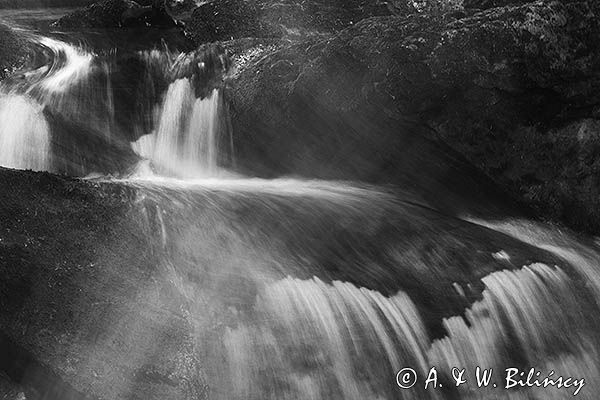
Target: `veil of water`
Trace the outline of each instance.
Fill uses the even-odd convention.
[[[43,115],[41,106],[27,97],[22,95],[11,94],[0,97],[0,144],[0,164],[5,167],[23,169],[30,169],[38,171],[50,170],[50,135],[48,125]]]
[[[581,241],[548,227],[527,222],[464,220],[441,214],[419,204],[400,201],[391,190],[346,182],[246,178],[226,171],[222,161],[232,156],[224,102],[218,85],[208,87],[204,63],[164,51],[142,52],[124,60],[118,53],[100,54],[50,38],[37,38],[46,63],[3,85],[0,100],[0,166],[84,175],[119,175],[118,179],[101,178],[99,182],[129,187],[135,192],[131,211],[145,228],[140,234],[153,244],[149,251],[160,256],[159,277],[186,301],[176,316],[190,326],[190,357],[181,357],[190,398],[278,400],[289,399],[571,399],[576,388],[521,386],[511,391],[453,385],[452,368],[465,368],[468,380],[475,381],[476,366],[501,371],[510,368],[556,371],[556,375],[586,377],[578,398],[595,399],[600,388],[599,352],[600,252],[595,243]],[[108,357],[120,357],[116,339],[127,342],[129,362],[143,362],[150,351],[162,343],[136,341],[147,328],[142,309],[131,306],[115,313],[104,337],[96,340],[92,349],[78,353],[83,372],[100,370]],[[95,382],[115,399],[131,398],[135,379],[109,370]],[[395,373],[409,366],[421,377],[417,385],[401,390]],[[425,389],[422,382],[434,365],[444,387]],[[136,298],[153,305],[154,294],[141,288]]]
[[[185,77],[172,83],[169,87],[158,113],[158,120],[156,132],[142,137],[132,145],[134,149],[140,156],[152,161],[161,170],[175,172],[178,177],[194,177],[215,175],[218,171],[218,156],[219,103],[220,97],[218,89],[214,89],[206,99],[195,99],[191,82]]]
[[[0,157],[0,166],[29,168],[80,175],[94,174],[127,174],[136,164],[135,158],[149,160],[155,169],[163,174],[180,177],[197,177],[217,174],[219,167],[219,152],[227,148],[228,139],[224,113],[219,89],[210,89],[206,95],[199,93],[199,76],[205,77],[213,74],[203,63],[183,54],[177,55],[165,50],[144,51],[129,55],[121,55],[116,51],[96,55],[92,50],[45,37],[35,39],[43,60],[43,65],[5,84],[1,92],[2,105],[0,122],[3,126],[0,137],[3,147]]]

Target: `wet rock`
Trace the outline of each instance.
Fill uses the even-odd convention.
[[[169,16],[162,2],[153,2],[147,5],[141,5],[137,2],[130,0],[104,0],[92,4],[84,9],[78,10],[61,18],[51,26],[62,29],[116,28],[123,27],[149,26],[164,27],[172,27],[176,25],[172,18]]]
[[[24,65],[30,57],[30,53],[31,47],[30,43],[24,35],[17,32],[8,26],[0,23],[0,80],[5,78]]]
[[[250,36],[254,37],[262,35],[262,30],[258,21],[258,9],[254,3],[244,0],[223,0],[205,3],[196,8],[191,15],[190,19],[186,24],[186,34],[192,41],[198,45],[205,43],[242,37]]]
[[[600,231],[600,220],[596,214],[597,166],[593,156],[567,150],[582,148],[576,135],[562,134],[557,141],[551,132],[569,132],[571,123],[598,118],[600,50],[598,41],[600,5],[592,1],[539,1],[527,5],[502,7],[464,16],[415,14],[407,17],[382,17],[366,19],[325,40],[316,38],[290,44],[284,43],[244,66],[243,70],[231,78],[229,95],[232,105],[234,131],[247,168],[265,173],[297,173],[309,176],[386,181],[419,186],[426,191],[431,179],[447,189],[468,191],[488,180],[469,170],[462,170],[463,182],[451,182],[450,175],[463,161],[472,164],[525,204],[533,206],[543,216],[564,222],[576,228],[596,232]],[[587,145],[589,154],[595,154],[597,145],[592,139]],[[430,154],[448,153],[439,160]],[[478,200],[493,203],[493,196]],[[529,171],[539,164],[539,170],[532,175]],[[565,176],[558,182],[552,179],[557,176]],[[455,150],[446,152],[445,145]]]
[[[464,0],[463,3],[464,8],[469,9],[486,9],[498,7],[502,7],[512,5],[520,5],[533,2],[530,0]]]
[[[374,16],[390,15],[392,12],[385,3],[377,0],[354,0],[350,1],[316,0],[298,2],[286,0],[282,1],[258,0],[224,0],[202,4],[194,10],[190,18],[186,23],[186,33],[197,44],[216,41],[250,37],[271,37],[292,36],[333,32],[338,31],[363,19]]]
[[[62,115],[46,107],[44,115],[50,127],[52,142],[52,171],[73,176],[85,176],[91,174],[112,175],[118,175],[133,168],[139,160],[139,156],[133,152],[129,143],[119,137],[108,137],[103,132],[97,131]]]
[[[262,23],[270,27],[270,31],[285,33],[296,31],[303,32],[331,32],[338,31],[363,19],[376,16],[390,15],[391,11],[385,2],[376,0],[350,0],[346,1],[334,0],[312,0],[299,2],[295,1],[285,0],[279,2],[267,1],[259,1],[259,5]]]
[[[0,233],[0,271],[5,278],[0,285],[0,370],[20,386],[10,385],[11,394],[23,389],[27,399],[86,400],[123,398],[153,400],[205,399],[201,372],[197,371],[197,361],[189,344],[191,329],[182,312],[185,300],[162,274],[159,257],[150,250],[159,242],[142,234],[147,219],[143,211],[133,218],[128,217],[136,196],[131,188],[63,178],[52,174],[2,170],[0,182],[14,188],[10,197],[2,197],[0,214],[4,224]],[[21,204],[19,212],[13,207]],[[0,391],[4,387],[0,377]]]

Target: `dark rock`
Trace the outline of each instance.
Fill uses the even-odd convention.
[[[350,1],[332,0],[311,0],[299,2],[288,0],[281,1],[259,0],[223,0],[203,4],[195,9],[186,25],[186,32],[196,44],[247,37],[279,37],[289,35],[300,35],[336,32],[365,18],[375,16],[390,15],[392,12],[385,3],[377,0],[354,0]]]
[[[157,238],[146,224],[142,206],[131,220],[129,214],[136,195],[131,188],[67,179],[46,173],[34,174],[28,172],[2,170],[0,184],[12,187],[11,194],[0,199],[0,217],[4,222],[0,234],[0,271],[5,278],[0,285],[0,369],[23,388],[27,399],[84,400],[123,398],[153,400],[205,399],[202,376],[189,343],[192,328],[181,314],[185,300],[162,274],[159,255],[151,253]],[[147,238],[140,232],[149,229]],[[20,389],[12,385],[11,393]]]
[[[463,7],[467,9],[486,9],[498,7],[502,7],[512,5],[520,5],[533,2],[532,0],[463,0]]]
[[[141,5],[137,2],[130,0],[104,0],[93,4],[83,9],[76,11],[61,18],[51,26],[63,29],[115,28],[143,26],[172,27],[176,25],[172,18],[169,16],[162,2],[156,2],[149,5]]]
[[[221,87],[225,75],[228,71],[230,67],[230,60],[225,48],[218,44],[209,43],[198,47],[195,51],[188,53],[186,57],[179,58],[171,68],[170,80],[174,80],[184,78],[189,78],[195,90],[195,96],[198,98],[204,98],[216,88]]]
[[[440,87],[434,83],[417,46],[427,42],[432,50],[441,21],[416,14],[409,19],[390,17],[368,19],[326,41],[313,40],[267,47],[238,70],[228,83],[231,106],[235,148],[239,168],[248,173],[269,176],[290,174],[327,179],[346,179],[395,184],[420,195],[431,205],[456,212],[461,207],[494,208],[493,198],[502,198],[473,167],[449,150],[419,118],[420,113],[433,106],[440,95]],[[468,205],[459,199],[467,198]],[[481,187],[474,193],[472,187]]]
[[[15,31],[11,28],[3,24],[0,24],[0,80],[5,78],[24,65],[28,60],[30,56],[31,45],[28,39],[22,34]]]
[[[288,0],[275,2],[271,1],[259,1],[261,23],[271,27],[271,31],[306,31],[331,32],[338,31],[368,17],[390,15],[391,12],[385,1],[371,0],[309,0],[300,2]]]
[[[186,21],[190,19],[192,12],[196,9],[198,5],[196,0],[164,0],[164,6],[168,13],[174,20],[181,21]]]
[[[132,151],[130,143],[120,138],[109,138],[103,133],[92,129],[83,124],[75,122],[47,108],[44,111],[44,115],[50,127],[50,132],[52,139],[52,170],[56,172],[76,176],[85,176],[89,174],[118,175],[133,168],[139,160],[139,156]]]
[[[569,135],[571,123],[598,118],[600,71],[600,44],[595,38],[600,34],[599,3],[581,0],[568,2],[540,1],[528,5],[496,8],[457,20],[449,15],[434,17],[419,13],[408,17],[383,17],[367,19],[326,40],[312,39],[293,44],[282,44],[247,63],[229,82],[237,147],[246,168],[264,173],[296,173],[308,176],[393,182],[428,190],[438,185],[438,192],[469,191],[486,181],[461,163],[462,156],[442,155],[448,145],[525,203],[533,206],[544,216],[565,222],[575,228],[600,232],[596,178],[600,172],[593,156],[597,151],[596,140],[587,140],[584,153],[577,135]],[[482,197],[474,202],[492,202],[495,195],[483,196],[487,189],[481,189]],[[440,203],[440,195],[434,190],[429,200]],[[426,182],[422,176],[437,183]]]
[[[191,18],[186,24],[186,33],[194,43],[198,45],[211,42],[249,36],[257,37],[262,35],[258,20],[258,8],[252,3],[245,0],[223,0],[204,3],[193,11]]]
[[[450,24],[427,61],[435,81],[443,84],[447,100],[426,116],[430,124],[444,140],[501,183],[537,209],[545,217],[563,221],[576,228],[596,232],[600,230],[597,193],[599,189],[596,178],[600,171],[593,157],[600,149],[593,135],[584,135],[588,138],[583,142],[576,135],[582,122],[593,133],[596,125],[588,122],[598,117],[598,90],[600,83],[600,44],[593,38],[600,34],[600,4],[592,1],[556,2],[545,1],[518,7],[496,8]]]

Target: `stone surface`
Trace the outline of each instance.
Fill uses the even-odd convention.
[[[581,140],[569,133],[583,121],[594,121],[598,116],[599,50],[599,5],[592,1],[539,1],[526,5],[495,8],[474,14],[429,16],[419,13],[408,17],[383,17],[367,19],[326,39],[308,39],[290,44],[282,42],[248,63],[229,81],[234,129],[243,161],[249,169],[318,176],[402,182],[408,184],[419,181],[420,172],[444,182],[453,163],[435,160],[436,167],[427,167],[432,145],[444,153],[443,146],[448,145],[524,203],[533,206],[541,215],[590,232],[600,232],[597,177],[599,171],[595,158],[597,143],[594,139]],[[470,174],[462,184],[468,187],[481,181],[468,181],[477,174]]]
[[[63,29],[115,28],[124,27],[152,26],[159,27],[172,27],[176,24],[168,14],[162,2],[153,2],[147,5],[143,3],[141,6],[138,2],[131,0],[103,0],[66,15],[54,23],[52,27]]]
[[[301,2],[288,0],[281,1],[263,0],[222,0],[201,5],[193,11],[190,18],[186,23],[186,33],[197,45],[208,42],[249,37],[267,37],[302,36],[334,32],[342,29],[368,17],[386,15],[390,15],[392,11],[385,3],[377,0],[357,0],[347,1],[325,0],[306,0]]]
[[[5,78],[21,67],[26,63],[30,56],[31,47],[29,42],[24,35],[17,32],[8,26],[0,23],[0,80]]]

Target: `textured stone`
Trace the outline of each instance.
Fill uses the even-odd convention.
[[[569,126],[598,118],[600,64],[598,4],[592,1],[539,1],[527,5],[502,7],[460,16],[415,14],[407,17],[382,17],[366,19],[326,39],[313,38],[290,44],[282,43],[245,67],[229,81],[235,134],[250,169],[361,179],[394,181],[409,184],[420,179],[415,170],[430,171],[426,155],[415,155],[414,149],[407,153],[408,144],[432,142],[437,146],[449,146],[518,199],[536,208],[542,216],[565,222],[571,226],[594,232],[600,231],[600,220],[597,215],[598,167],[592,155],[582,156],[580,141]],[[596,154],[597,145],[593,139],[586,143],[586,154]],[[439,161],[437,174],[453,169],[446,161]]]

